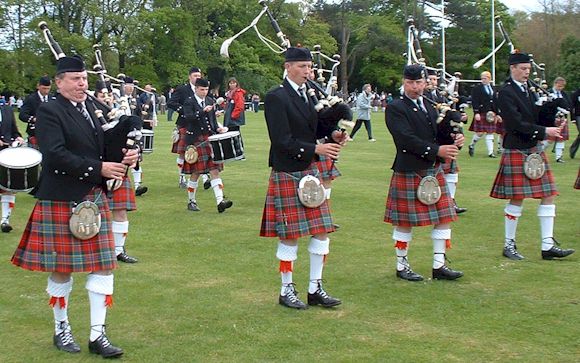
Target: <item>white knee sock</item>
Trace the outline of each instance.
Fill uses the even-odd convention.
[[[112,221],[112,230],[114,238],[115,246],[115,250],[116,256],[124,252],[124,248],[125,242],[129,227],[129,221],[120,222],[118,221]]]
[[[46,291],[50,296],[50,300],[49,304],[53,307],[55,326],[55,335],[60,333],[65,330],[68,324],[68,304],[70,292],[72,291],[73,281],[72,275],[68,282],[62,283],[58,283],[52,280],[49,275],[48,279]]]
[[[325,195],[327,200],[329,200],[331,197],[331,188],[326,188],[325,191]]]
[[[15,195],[2,195],[1,197],[2,211],[2,218],[1,222],[4,223],[9,223],[10,216],[15,204]]]
[[[541,250],[545,251],[549,250],[554,244],[553,237],[553,231],[555,216],[556,207],[554,204],[550,205],[544,205],[540,204],[538,207],[537,214],[539,218],[540,224],[542,243]]]
[[[188,198],[190,202],[195,202],[196,200],[196,194],[198,187],[198,182],[190,179],[187,183],[187,186]]]
[[[133,180],[135,189],[136,189],[140,186],[142,177],[142,170],[141,168],[138,170],[132,169]]]
[[[487,134],[485,137],[486,141],[486,145],[488,153],[488,155],[490,155],[494,153],[494,135],[492,134]]]
[[[518,206],[508,203],[504,209],[505,215],[505,238],[506,246],[509,244],[510,240],[515,240],[516,233],[518,221],[522,214],[523,206]]]
[[[472,138],[471,145],[475,146],[475,145],[480,138],[480,136],[475,133],[474,133]]]
[[[112,297],[114,285],[114,275],[105,275],[89,274],[87,278],[86,287],[88,291],[90,306],[90,320],[91,324],[90,337],[90,341],[96,340],[100,335],[104,333],[104,327],[106,319],[107,310],[112,304]]]
[[[316,292],[322,279],[322,274],[324,265],[324,261],[326,256],[329,252],[329,239],[327,238],[324,240],[320,240],[312,236],[310,242],[308,249],[310,253],[310,278],[308,292],[312,293]]]
[[[218,204],[222,202],[224,198],[223,189],[222,179],[220,178],[216,178],[218,179],[212,179],[211,182],[212,189],[213,189],[216,200],[216,204]]]
[[[410,268],[410,265],[407,259],[408,251],[408,245],[412,240],[412,232],[406,233],[398,231],[395,227],[392,237],[395,242],[395,248],[397,259],[397,271],[401,271],[406,268]]]
[[[558,159],[562,158],[565,146],[565,142],[561,141],[557,141],[555,147],[555,153],[556,159]]]
[[[438,269],[445,265],[445,257],[446,247],[447,241],[451,239],[451,229],[433,229],[431,235],[433,242],[433,269]]]
[[[209,179],[209,178],[208,174],[203,174],[201,175],[202,179],[203,184],[204,183],[208,181]]]
[[[458,182],[458,174],[444,174],[444,175],[449,192],[452,199],[456,198],[455,197],[457,184]]]
[[[286,295],[286,287],[293,283],[293,264],[297,257],[298,246],[296,245],[293,246],[284,244],[280,241],[278,245],[276,256],[280,261],[279,265],[279,269],[281,276],[282,283],[281,290],[281,295],[284,296]]]
[[[184,163],[184,159],[179,156],[176,159],[177,166],[179,171],[180,175],[182,174],[182,170]]]

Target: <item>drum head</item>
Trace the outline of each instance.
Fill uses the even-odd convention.
[[[0,165],[8,168],[17,169],[24,169],[32,167],[38,165],[42,160],[42,155],[39,151],[29,147],[17,147],[15,148],[7,148],[0,151]]]
[[[227,139],[241,135],[239,131],[230,131],[228,132],[209,136],[208,139],[210,141]]]
[[[147,129],[142,129],[141,132],[143,136],[148,135],[153,135],[155,131]]]

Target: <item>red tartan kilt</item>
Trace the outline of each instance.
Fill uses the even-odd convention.
[[[569,140],[569,129],[567,119],[564,124],[564,126],[561,132],[561,137],[557,139],[558,142],[565,141]],[[560,125],[555,125],[558,126]]]
[[[12,258],[13,264],[27,270],[36,271],[69,273],[76,272],[87,272],[109,270],[113,269],[117,266],[114,241],[111,229],[111,215],[105,194],[103,191],[96,202],[101,213],[101,229],[98,235],[88,240],[79,240],[72,235],[69,228],[69,220],[73,206],[73,202],[38,200],[33,210],[19,244]],[[102,190],[94,188],[84,199],[94,201]]]
[[[342,175],[336,166],[336,162],[330,158],[324,156],[320,156],[318,161],[316,163],[318,169],[320,174],[319,174],[321,181],[326,181],[333,180],[338,177]]]
[[[395,226],[408,227],[434,225],[442,224],[451,222],[457,219],[455,209],[455,205],[448,191],[442,170],[439,166],[433,168],[419,172],[394,172],[391,179],[386,205],[384,221]],[[419,175],[434,175],[437,169],[436,176],[441,188],[442,194],[438,202],[432,205],[426,205],[420,202],[416,196],[416,191],[421,179]]]
[[[171,152],[176,154],[183,155],[187,146],[185,138],[186,132],[186,128],[179,128],[179,140],[176,142],[172,144],[172,148]]]
[[[474,120],[472,123],[473,129],[470,128],[471,130],[472,131],[480,133],[480,132],[487,133],[492,133],[496,132],[496,123],[490,123],[486,121],[486,113],[479,113],[480,115],[480,120],[478,121]]]
[[[580,168],[578,174],[578,175],[576,180],[574,188],[576,189],[580,189]]]
[[[329,207],[327,201],[317,208],[310,208],[303,206],[300,202],[297,191],[300,179],[307,175],[317,175],[317,168],[314,162],[306,170],[302,171],[289,173],[272,171],[270,176],[268,189],[262,217],[260,236],[267,237],[277,237],[281,239],[295,239],[305,236],[334,232],[334,227]]]
[[[445,159],[445,161],[442,165],[443,170],[444,174],[455,174],[459,173],[460,169],[457,160]]]
[[[542,149],[538,147],[520,150],[514,149],[504,149],[500,163],[500,167],[491,190],[490,196],[499,199],[513,199],[536,198],[542,198],[557,195],[558,193],[555,185],[554,178],[545,154],[542,150],[540,154],[545,163],[546,169],[544,174],[541,178],[533,180],[526,177],[524,173],[524,163],[526,156],[533,152],[537,152]]]
[[[214,163],[212,157],[212,150],[211,143],[207,141],[207,136],[204,142],[195,145],[197,149],[198,155],[198,159],[195,163],[191,164],[184,162],[182,170],[182,173],[187,174],[202,174],[209,173],[210,170],[217,170],[221,172],[223,169],[223,163]]]
[[[108,198],[109,206],[110,211],[121,210],[132,211],[137,209],[136,206],[135,192],[134,191],[128,176],[125,176],[120,187],[112,193],[112,198]]]

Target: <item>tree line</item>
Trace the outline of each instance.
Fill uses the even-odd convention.
[[[95,62],[92,44],[100,44],[108,73],[114,76],[123,73],[164,91],[186,81],[188,69],[194,65],[200,67],[215,87],[221,86],[222,91],[228,77],[235,76],[246,90],[262,94],[281,81],[283,55],[271,52],[251,29],[233,42],[229,50],[230,58],[221,57],[219,52],[222,42],[250,24],[262,8],[255,0],[74,0],[0,0],[0,60],[3,70],[0,74],[0,93],[21,95],[33,90],[40,75],[53,75],[55,62],[36,25],[45,20],[66,54],[80,54],[91,67]],[[400,83],[402,69],[405,63],[407,18],[412,16],[419,31],[426,62],[433,66],[441,61],[441,42],[440,1],[416,0],[350,0],[334,1],[314,0],[288,3],[282,0],[271,0],[266,3],[292,44],[312,47],[318,44],[327,55],[340,54],[342,63],[339,74],[339,86],[346,91],[360,90],[363,83],[371,83],[376,89],[394,92]],[[546,64],[548,80],[563,74],[571,89],[580,86],[579,60],[580,40],[577,34],[579,6],[576,0],[542,0],[543,11],[529,14],[522,12],[511,14],[501,1],[495,0],[495,12],[502,20],[517,47],[524,51],[534,53],[536,59]],[[489,68],[489,63],[475,71],[472,64],[490,52],[491,36],[490,0],[465,0],[446,2],[446,67],[449,72],[459,71],[467,79],[477,79],[481,71]],[[501,83],[507,73],[508,47],[497,53],[497,83]],[[260,33],[275,41],[276,36],[265,15],[256,25]]]

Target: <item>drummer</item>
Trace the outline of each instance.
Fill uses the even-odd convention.
[[[201,173],[209,173],[211,179],[210,183],[215,195],[218,213],[222,213],[233,205],[232,201],[225,198],[223,191],[223,183],[219,173],[223,170],[223,164],[215,163],[212,158],[212,150],[211,145],[208,141],[208,137],[213,134],[227,132],[227,128],[219,126],[216,119],[215,102],[212,98],[208,97],[209,83],[206,79],[200,78],[195,81],[194,97],[188,98],[183,105],[183,110],[186,132],[185,139],[186,143],[185,160],[183,167],[183,173],[190,176],[187,186],[187,190],[189,199],[187,209],[191,211],[200,211],[196,199],[196,194],[198,187],[198,179]]]
[[[11,107],[3,105],[0,105],[0,151],[12,146],[20,146],[24,141],[17,127],[13,111]],[[1,229],[2,232],[7,233],[13,229],[10,223],[10,216],[15,204],[15,194],[6,190],[0,185],[0,190],[2,210]]]

